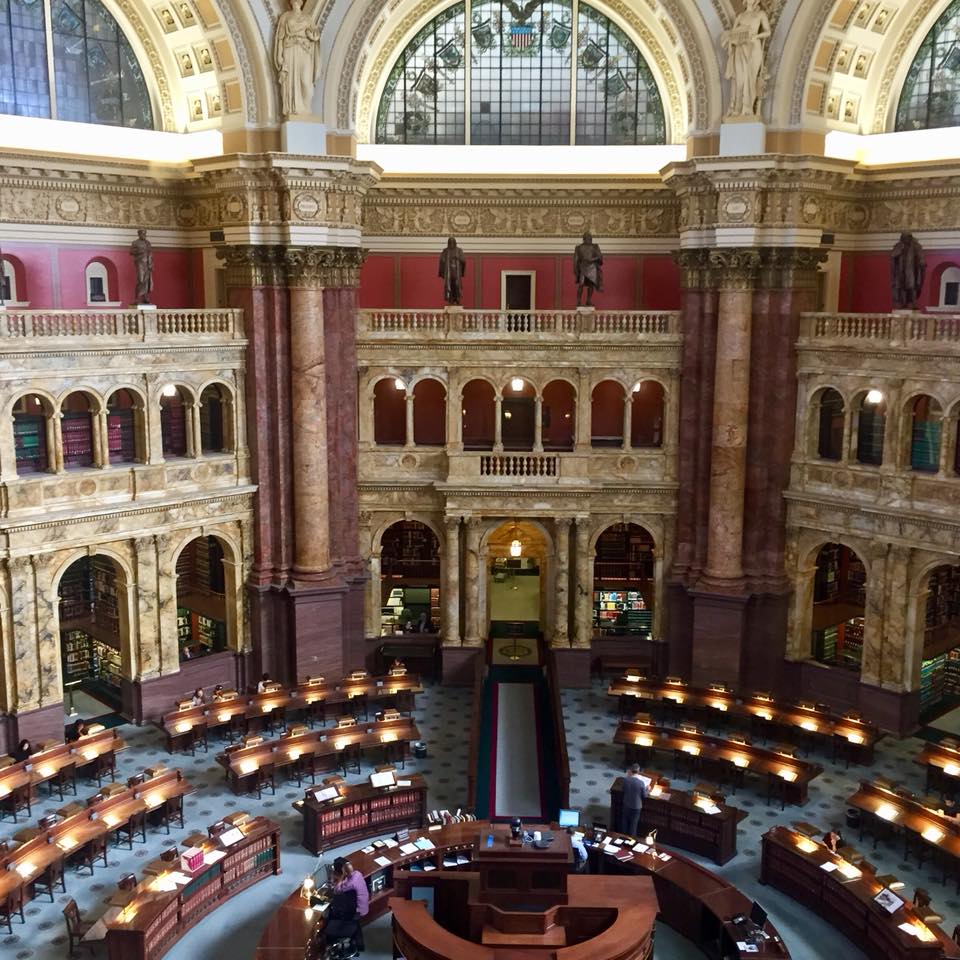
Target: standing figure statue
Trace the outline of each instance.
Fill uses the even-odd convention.
[[[319,45],[320,34],[311,17],[303,12],[303,0],[289,0],[291,9],[283,13],[278,21],[274,43],[274,61],[280,86],[282,115],[286,118],[309,115],[315,86],[319,73]]]
[[[460,305],[462,297],[462,282],[466,272],[466,263],[463,251],[458,245],[455,238],[449,237],[446,248],[440,253],[439,268],[439,275],[444,281],[444,295],[445,303],[449,305]]]
[[[588,232],[584,234],[582,243],[576,246],[573,259],[574,274],[577,282],[577,306],[581,305],[582,290],[586,287],[586,305],[591,307],[593,291],[602,291],[602,268],[603,258],[599,246],[593,243],[592,235]]]
[[[134,261],[136,269],[135,304],[148,304],[152,303],[150,296],[153,286],[153,280],[152,276],[153,266],[152,244],[146,239],[146,230],[141,228],[137,232],[138,239],[131,244],[130,254]]]
[[[917,303],[923,284],[925,273],[925,263],[922,245],[908,232],[902,232],[891,254],[891,280],[893,309],[917,309]]]
[[[760,0],[745,0],[744,9],[736,17],[731,29],[721,32],[721,43],[727,48],[727,59],[725,77],[731,81],[730,103],[727,116],[758,116],[764,78],[765,41],[771,36],[771,26],[767,14],[760,5]]]

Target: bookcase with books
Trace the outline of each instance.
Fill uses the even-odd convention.
[[[81,630],[70,630],[62,633],[63,673],[63,683],[69,683],[89,679],[93,674],[93,664],[92,641],[89,635]]]
[[[119,408],[111,410],[107,418],[108,452],[111,463],[127,463],[134,462],[136,458],[136,447],[134,410],[130,408]]]
[[[315,854],[340,845],[393,832],[399,829],[418,829],[423,826],[426,816],[426,781],[419,774],[405,778],[401,776],[396,787],[376,788],[367,783],[340,785],[338,797],[320,802],[315,798],[313,789],[308,790],[305,799],[300,802],[300,811],[303,817],[303,845]]]
[[[45,471],[48,467],[48,461],[45,416],[15,413],[13,427],[15,447],[15,460],[18,473],[25,474]]]
[[[96,678],[116,687],[121,687],[121,659],[119,649],[97,638],[91,638],[94,671]]]
[[[76,411],[63,413],[61,425],[64,467],[69,468],[89,467],[94,464],[92,416],[89,412]]]
[[[652,611],[647,605],[642,593],[638,590],[595,590],[593,597],[594,617],[594,629],[601,634],[620,634],[649,635],[652,629]]]

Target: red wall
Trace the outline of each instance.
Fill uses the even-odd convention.
[[[501,270],[536,271],[535,304],[538,309],[571,309],[577,304],[571,254],[529,256],[490,254],[468,255],[463,288],[463,306],[467,308],[499,309],[501,301]],[[361,309],[438,308],[443,306],[443,284],[438,275],[438,254],[377,254],[369,256],[362,267],[359,297]],[[680,309],[679,274],[670,254],[651,255],[607,255],[604,260],[604,290],[595,297],[596,306],[609,309]]]
[[[892,310],[892,297],[890,279],[890,257],[888,252],[844,252],[841,259],[839,299],[839,311],[847,312],[882,313]],[[923,289],[919,302],[921,309],[938,303],[940,289],[940,276],[944,267],[948,265],[960,265],[960,249],[948,250],[929,250],[925,252],[926,271]]]
[[[26,280],[26,292],[18,290],[18,298],[28,300],[32,309],[78,309],[87,307],[85,279],[85,267],[95,258],[109,260],[115,267],[118,280],[118,302],[125,307],[132,303],[135,290],[135,268],[127,246],[57,245],[7,242],[2,245],[3,253],[16,257],[23,263]],[[175,250],[154,248],[154,280],[153,299],[159,307],[203,307],[203,285],[202,250]]]

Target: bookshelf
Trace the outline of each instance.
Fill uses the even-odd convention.
[[[100,556],[78,560],[63,575],[60,586],[61,659],[65,681],[84,680],[100,680],[118,689],[121,684],[120,633],[116,573],[112,559]]]
[[[937,656],[922,660],[920,680],[920,707],[921,713],[940,702],[944,695],[946,674],[947,654],[942,654]]]
[[[91,678],[93,674],[93,663],[92,640],[88,634],[81,630],[70,630],[62,634],[63,682],[67,683]]]
[[[602,634],[630,634],[648,637],[652,629],[652,612],[639,590],[595,590],[593,596],[593,617],[594,629]]]
[[[45,416],[20,413],[14,413],[14,424],[15,460],[18,473],[44,472],[48,467]]]
[[[187,452],[186,431],[186,410],[178,396],[173,398],[162,397],[160,416],[161,422],[162,448],[164,456],[185,457]]]
[[[303,821],[303,845],[315,854],[340,845],[395,832],[398,828],[419,829],[423,827],[426,815],[426,782],[421,775],[401,776],[398,781],[410,785],[393,788],[375,788],[366,783],[341,786],[341,796],[329,801],[317,802],[309,790],[304,800],[299,802]]]
[[[64,468],[80,468],[92,466],[94,462],[92,417],[90,412],[67,412],[63,414],[61,424]]]
[[[91,643],[93,666],[93,674],[96,678],[105,682],[112,686],[120,688],[121,682],[121,662],[119,649],[112,646],[96,638],[91,638]]]
[[[118,408],[109,413],[107,419],[108,450],[111,463],[127,463],[136,461],[135,424],[133,408]]]

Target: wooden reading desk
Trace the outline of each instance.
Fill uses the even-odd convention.
[[[264,817],[251,818],[241,813],[224,818],[224,827],[236,827],[238,835],[234,842],[227,844],[230,834],[221,831],[215,838],[194,833],[183,840],[183,847],[203,851],[204,861],[199,868],[188,872],[178,860],[157,860],[144,867],[144,878],[129,897],[124,897],[124,905],[120,913],[106,920],[106,941],[110,960],[157,960],[189,930],[222,903],[264,877],[280,873],[280,826]]]
[[[838,715],[812,702],[785,703],[765,694],[739,695],[718,684],[714,687],[692,687],[679,680],[648,680],[632,674],[611,682],[607,694],[620,698],[622,716],[635,712],[640,705],[636,700],[667,704],[679,712],[699,714],[719,721],[734,718],[747,721],[753,731],[772,737],[789,734],[800,739],[817,738],[830,741],[835,756],[839,746],[850,761],[868,765],[873,763],[875,744],[881,735],[879,728],[854,714]]]
[[[951,741],[936,744],[930,743],[925,744],[920,754],[914,762],[925,767],[927,789],[938,788],[953,793],[960,787],[960,747],[953,746]]]
[[[872,870],[855,865],[809,837],[783,826],[775,826],[763,836],[761,879],[816,912],[874,960],[937,960],[960,957],[960,949],[937,925],[925,923],[908,900],[891,914],[874,899],[884,888]]]
[[[366,697],[368,703],[395,700],[411,713],[414,707],[416,694],[424,692],[418,675],[405,673],[371,677],[346,678],[335,683],[327,682],[320,678],[301,682],[291,691],[279,688],[270,692],[241,695],[232,690],[228,697],[197,706],[189,706],[189,698],[181,702],[183,706],[164,714],[160,724],[165,733],[168,753],[180,749],[196,727],[211,729],[228,725],[236,718],[242,718],[245,729],[259,729],[275,710],[286,713],[305,712],[315,704],[322,703],[331,709],[331,717],[339,709],[360,697]]]
[[[824,771],[822,766],[770,749],[695,732],[687,732],[657,727],[647,722],[623,721],[618,726],[614,742],[624,745],[627,760],[645,756],[653,751],[667,751],[674,755],[676,761],[680,757],[689,757],[696,763],[714,764],[720,768],[721,777],[751,774],[767,775],[768,796],[776,786],[784,802],[801,805],[806,802],[809,782]]]
[[[71,743],[56,743],[45,747],[25,760],[0,768],[0,798],[7,796],[12,790],[29,783],[33,788],[55,778],[65,769],[79,770],[99,759],[123,750],[127,746],[114,729],[102,729]]]
[[[215,759],[224,769],[232,790],[238,795],[252,790],[251,780],[261,767],[271,766],[275,769],[293,766],[302,756],[311,754],[329,769],[336,768],[338,754],[350,747],[363,751],[373,748],[402,751],[402,756],[408,755],[409,743],[420,738],[419,730],[409,717],[395,720],[360,722],[352,726],[320,728],[272,740],[264,740],[249,746],[238,746],[218,755]]]
[[[657,831],[657,840],[662,843],[701,855],[721,865],[733,858],[737,851],[737,824],[747,817],[747,812],[728,805],[721,798],[696,791],[687,792],[671,787],[670,782],[653,771],[644,770],[642,774],[653,782],[643,805],[641,820],[644,829]],[[621,823],[623,778],[617,777],[610,789],[612,825]]]

